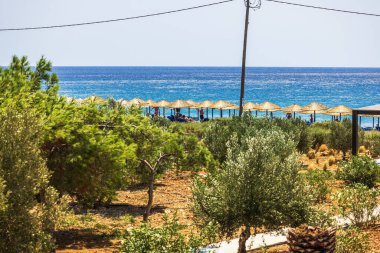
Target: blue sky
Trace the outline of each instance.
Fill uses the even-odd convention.
[[[27,55],[33,64],[42,55],[53,61],[54,66],[72,66],[76,65],[97,66],[241,66],[244,20],[244,7],[243,0],[236,0],[231,3],[182,13],[131,21],[82,27],[37,31],[15,32],[0,32],[0,65],[7,65],[12,55]],[[251,15],[247,61],[249,66],[298,66],[313,67],[317,66],[336,67],[380,67],[380,18],[337,13],[289,6],[264,1],[262,8]],[[164,11],[215,2],[218,0],[80,0],[35,0],[31,1],[21,0],[0,0],[0,28],[64,24],[125,17]],[[294,2],[380,14],[380,0],[287,0]]]

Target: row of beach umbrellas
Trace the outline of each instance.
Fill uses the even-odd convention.
[[[270,102],[265,102],[261,104],[249,102],[244,104],[243,110],[251,112],[254,111],[266,112],[268,114],[277,111],[282,111],[286,113],[292,113],[295,117],[295,113],[308,114],[313,114],[315,119],[316,114],[323,114],[333,116],[348,116],[352,114],[352,110],[344,105],[341,105],[331,108],[317,102],[313,102],[305,106],[294,104],[284,108]],[[172,109],[183,108],[188,108],[190,113],[190,109],[207,109],[207,115],[208,113],[208,109],[216,109],[221,111],[221,117],[224,110],[234,110],[239,109],[239,106],[233,103],[224,100],[220,100],[215,102],[208,100],[201,102],[195,102],[191,100],[178,100],[171,102],[164,100],[159,101],[147,100],[145,101],[139,98],[135,98],[131,100],[127,100],[121,99],[116,101],[122,106],[128,107],[133,106],[151,108],[158,107],[163,109],[168,108]],[[66,98],[67,101],[74,102],[81,104],[87,104],[91,103],[100,104],[106,104],[108,100],[102,98],[97,96],[92,96],[85,99],[80,99]]]

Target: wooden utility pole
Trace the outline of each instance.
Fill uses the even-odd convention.
[[[240,101],[239,115],[240,117],[243,113],[244,99],[245,93],[245,89],[246,69],[246,61],[247,45],[248,35],[249,17],[249,13],[251,8],[255,10],[260,8],[261,6],[261,0],[257,0],[253,5],[251,5],[250,0],[245,0],[246,4],[245,28],[244,35],[243,55],[242,64],[241,82]]]
[[[242,66],[241,81],[240,100],[239,116],[241,116],[243,113],[244,100],[245,86],[246,65],[246,60],[247,42],[248,32],[249,20],[250,4],[250,0],[246,0],[246,12],[245,23],[244,40],[243,51]]]

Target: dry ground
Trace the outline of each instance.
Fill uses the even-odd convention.
[[[140,225],[142,220],[142,216],[147,199],[147,189],[139,185],[135,185],[127,190],[118,192],[117,198],[110,207],[88,211],[87,213],[80,212],[69,214],[66,220],[66,224],[57,232],[57,253],[82,253],[86,252],[93,253],[103,253],[120,252],[120,236],[123,231]],[[168,172],[161,178],[157,180],[154,201],[154,207],[149,221],[155,226],[159,226],[162,222],[165,213],[172,214],[176,213],[181,224],[189,226],[186,232],[192,229],[191,225],[193,221],[193,214],[191,210],[191,183],[193,175],[189,172],[182,172],[178,175],[172,172]],[[315,159],[309,159],[304,155],[302,159],[305,169],[323,169],[324,164],[328,162],[329,156],[318,155],[318,164]],[[371,240],[372,252],[380,252],[380,227],[368,229]],[[268,252],[288,252],[285,244],[268,249]],[[335,164],[327,167],[328,170],[336,170],[337,166]],[[339,182],[336,187],[340,187]]]

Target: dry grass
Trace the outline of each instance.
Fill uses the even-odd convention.
[[[86,252],[93,253],[104,253],[119,252],[120,240],[120,232],[130,229],[140,225],[142,221],[142,216],[147,199],[147,187],[136,185],[127,190],[118,192],[117,198],[109,208],[101,208],[84,213],[79,212],[68,215],[66,223],[57,233],[57,242],[58,248],[56,252],[61,253],[82,253]],[[165,213],[173,214],[176,212],[181,224],[188,225],[188,229],[185,233],[193,229],[193,214],[191,210],[191,188],[192,174],[189,172],[183,172],[178,175],[169,171],[166,175],[157,181],[154,199],[154,206],[150,221],[154,226],[158,226],[162,224],[162,219]],[[305,169],[323,169],[324,164],[329,163],[331,156],[322,156],[318,151],[314,159],[310,159],[304,154],[301,159]],[[371,240],[372,252],[380,252],[380,227],[376,227],[368,230]],[[280,253],[288,252],[287,244],[269,248],[266,252],[275,253]],[[343,186],[342,182],[337,181],[333,181],[330,186],[334,193]],[[327,168],[330,171],[336,171],[337,167],[336,162]],[[342,159],[342,155],[340,154],[334,156],[337,162]],[[259,250],[250,252],[263,252]],[[320,159],[317,164],[316,159]]]

